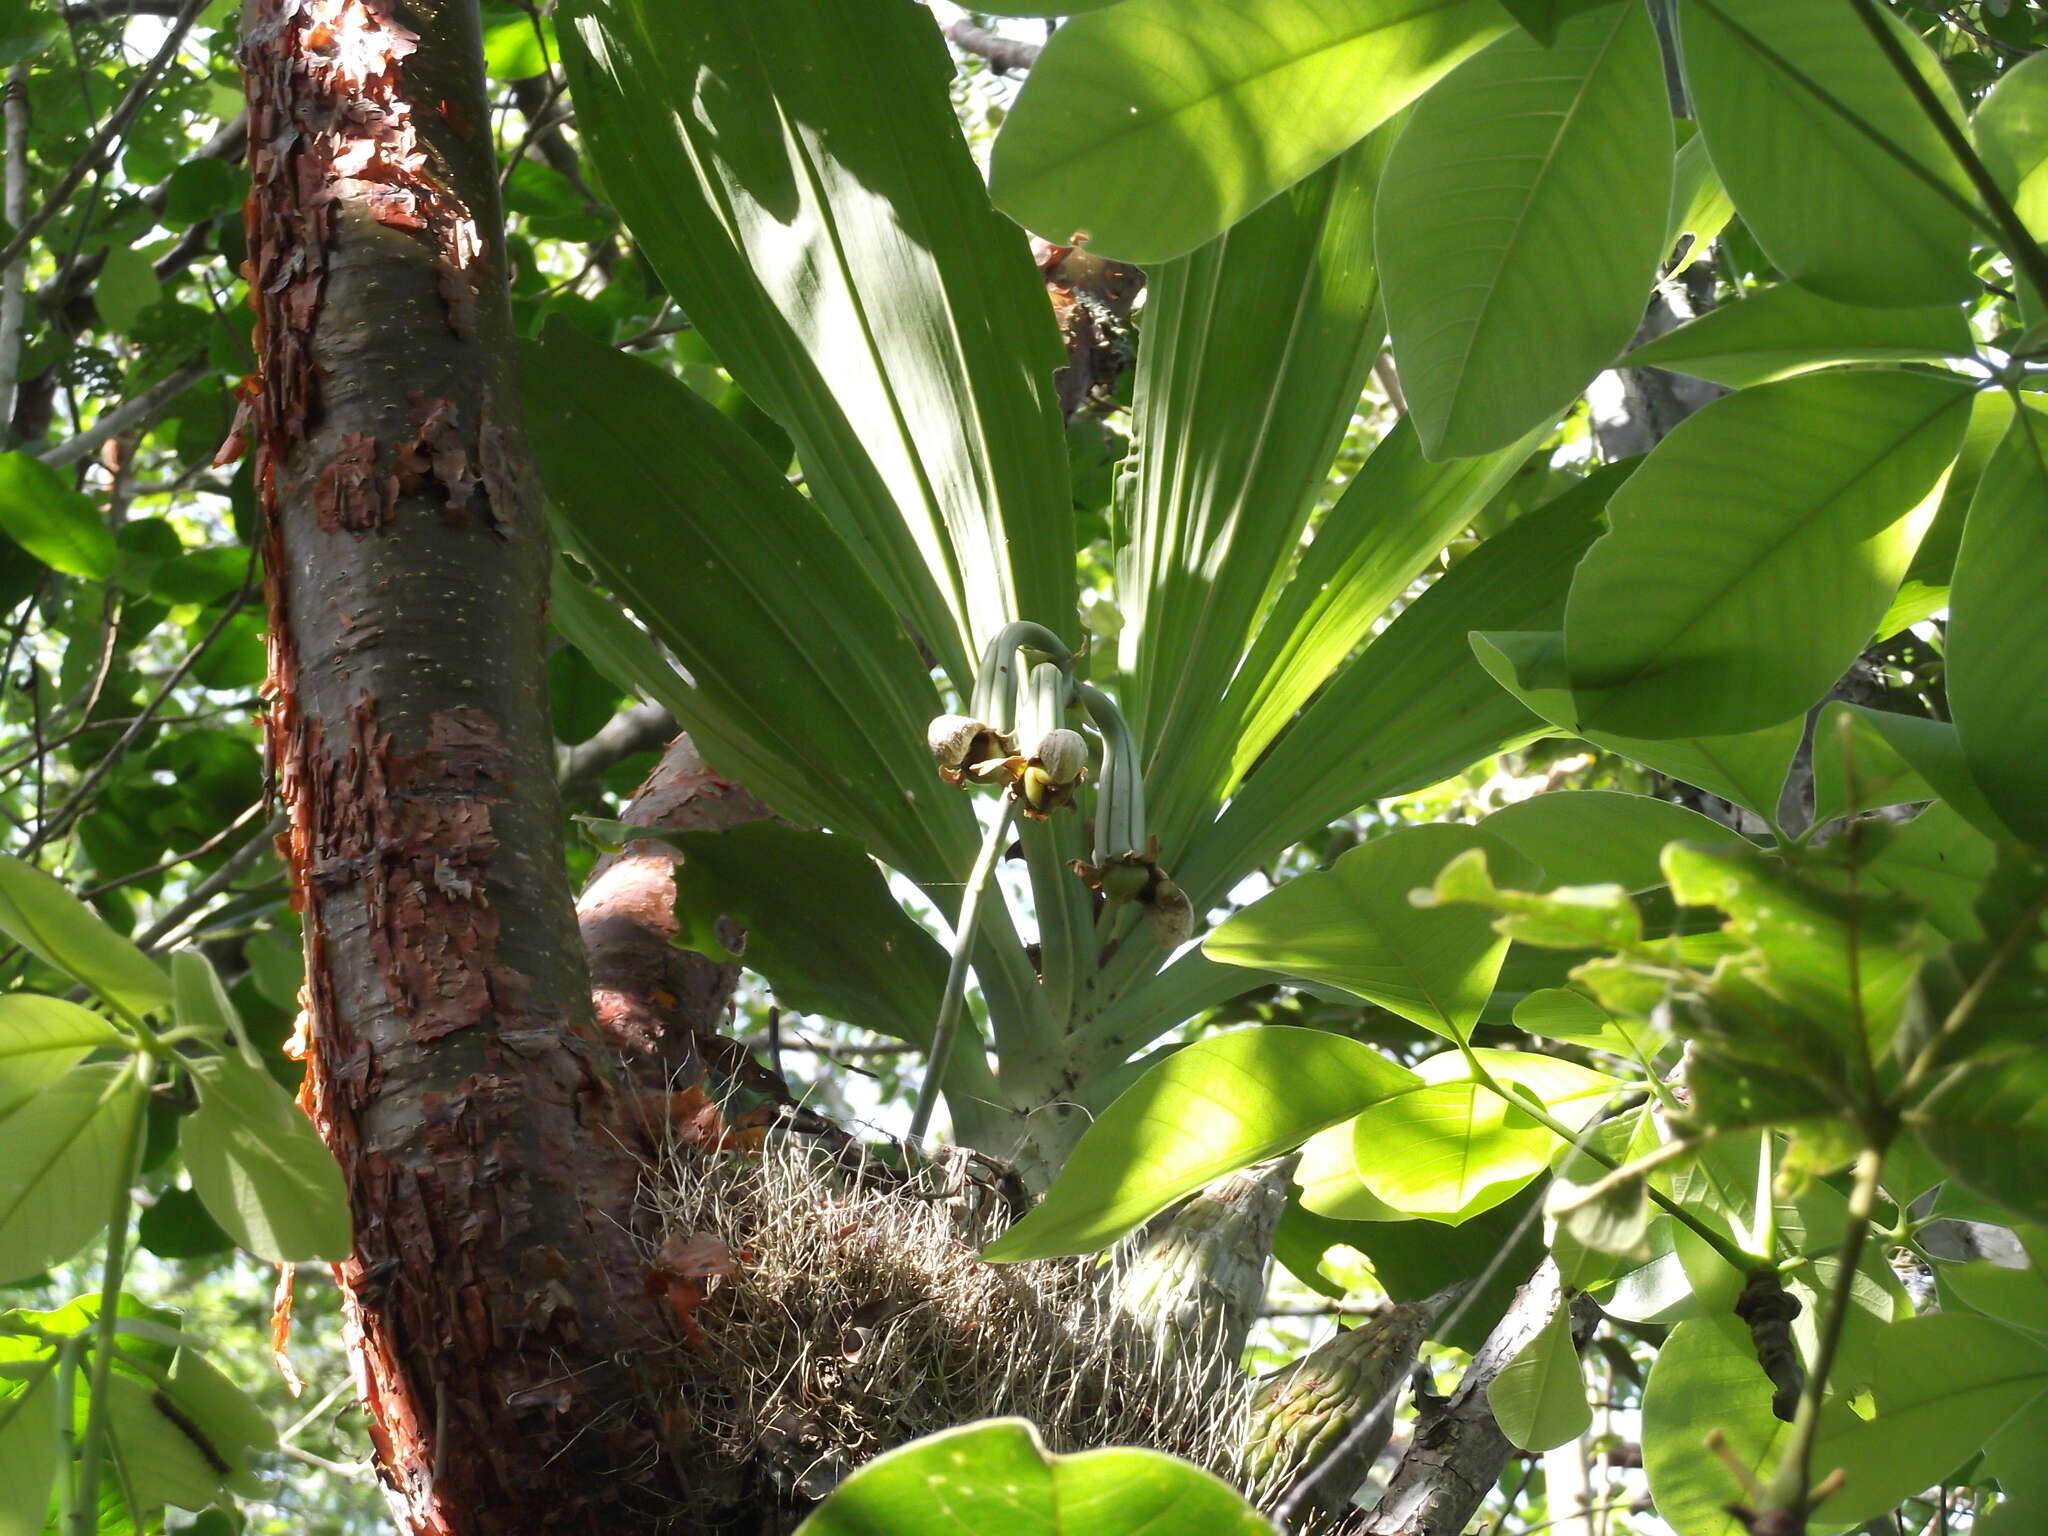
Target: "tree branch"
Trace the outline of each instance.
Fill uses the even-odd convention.
[[[1486,1340],[1440,1413],[1419,1424],[1385,1494],[1362,1527],[1362,1536],[1454,1536],[1463,1531],[1499,1478],[1514,1449],[1497,1425],[1487,1401],[1487,1387],[1565,1303],[1560,1274],[1547,1256]]]
[[[677,737],[680,727],[666,708],[643,701],[620,712],[583,743],[557,748],[557,781],[565,801],[573,802],[594,793],[600,779],[620,762],[639,753],[661,748]]]
[[[958,49],[985,59],[994,73],[1026,72],[1035,64],[1042,50],[1042,44],[1025,40],[1008,38],[964,19],[942,24],[942,34]]]
[[[125,432],[149,424],[180,394],[213,372],[209,365],[195,364],[181,368],[145,390],[102,412],[90,428],[38,455],[40,461],[55,468],[74,464],[96,452],[103,444]]]
[[[634,1084],[643,1095],[659,1095],[701,1079],[704,1070],[697,1039],[719,1035],[739,967],[677,948],[672,941],[679,928],[674,914],[676,849],[666,843],[647,839],[600,859],[577,901],[577,915],[590,972],[591,994],[599,1025],[625,1059]],[[629,824],[671,830],[723,830],[771,814],[751,793],[720,776],[706,763],[687,734],[677,735],[622,815]],[[737,950],[741,936],[735,931],[726,947]]]

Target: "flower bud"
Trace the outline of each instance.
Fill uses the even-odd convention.
[[[1087,765],[1088,751],[1086,742],[1079,732],[1065,728],[1055,728],[1045,732],[1038,743],[1034,756],[1038,765],[1053,784],[1062,787],[1070,787],[1081,779]]]
[[[1154,940],[1162,950],[1172,950],[1192,936],[1194,915],[1191,903],[1184,891],[1161,872],[1143,899],[1147,922]]]
[[[946,714],[933,719],[927,729],[927,744],[938,764],[941,777],[951,784],[961,784],[965,773],[989,761],[1002,759],[1008,755],[1008,742],[1002,734],[986,723],[964,715]]]

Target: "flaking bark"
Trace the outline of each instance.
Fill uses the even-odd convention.
[[[302,1099],[339,1159],[351,1189],[357,1247],[337,1274],[380,1469],[401,1526],[421,1534],[610,1531],[658,1524],[666,1456],[635,1380],[635,1359],[668,1337],[629,1229],[639,1169],[592,1012],[560,845],[542,650],[548,552],[521,431],[476,0],[404,7],[391,0],[247,0],[243,33],[253,186],[246,213],[258,362],[235,434],[255,449],[271,625],[269,750],[291,822],[285,849],[306,931],[307,984],[298,1045],[309,1067]]]

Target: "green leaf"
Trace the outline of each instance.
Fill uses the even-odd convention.
[[[1664,850],[1663,863],[1675,898],[1683,905],[1716,907],[1728,915],[1727,931],[1752,951],[1740,978],[1724,968],[1717,979],[1722,985],[1753,982],[1789,1006],[1807,1029],[1824,1033],[1843,1056],[1860,1056],[1864,1044],[1853,1033],[1859,1019],[1873,1054],[1888,1045],[1932,938],[1909,909],[1876,893],[1789,865],[1765,850],[1676,844]],[[1774,1053],[1767,1037],[1755,1058],[1769,1065]]]
[[[1667,249],[1675,245],[1680,236],[1689,233],[1693,239],[1674,277],[1705,255],[1734,215],[1734,207],[1709,159],[1705,140],[1695,132],[1680,145],[1675,158],[1673,194],[1666,234]]]
[[[1125,617],[1119,661],[1128,681],[1118,697],[1151,762],[1174,762],[1175,772],[1156,778],[1147,809],[1170,866],[1188,821],[1213,810],[1209,778],[1190,761],[1199,742],[1207,758],[1226,761],[1231,741],[1216,738],[1217,706],[1260,622],[1259,610],[1297,550],[1380,344],[1379,283],[1370,256],[1371,211],[1391,128],[1378,132],[1204,247],[1150,271],[1133,399],[1133,452],[1122,473],[1115,518],[1117,592]]]
[[[2001,820],[2029,842],[2048,842],[2048,797],[2042,794],[2042,763],[2048,759],[2048,610],[2029,597],[2048,583],[2048,415],[2023,407],[1985,469],[1970,509],[1954,571],[1947,655],[1948,692],[1956,729],[1971,776]]]
[[[1504,1436],[1524,1451],[1545,1451],[1577,1439],[1591,1426],[1591,1415],[1578,1354],[1572,1339],[1569,1305],[1559,1305],[1548,1322],[1487,1386],[1487,1401]]]
[[[160,1010],[170,1002],[171,986],[163,970],[128,939],[117,933],[54,878],[15,857],[0,854],[0,929],[47,964],[78,981],[118,1008],[137,1015]]]
[[[1739,834],[1686,807],[1644,795],[1600,790],[1573,790],[1538,794],[1495,811],[1480,823],[1482,830],[1517,850],[1540,867],[1553,885],[1591,885],[1617,882],[1634,893],[1664,884],[1659,858],[1662,849],[1671,842],[1743,843]]]
[[[1952,580],[1954,561],[1959,548],[1969,509],[1985,467],[2010,428],[2015,408],[2012,397],[2001,390],[1985,390],[1974,399],[1963,447],[1945,485],[1940,505],[1908,571],[1908,586],[1945,590]],[[2032,393],[2026,397],[2039,403],[2044,397]]]
[[[1124,1448],[1055,1456],[1047,1451],[1035,1426],[1021,1419],[990,1420],[941,1432],[880,1456],[857,1471],[798,1528],[800,1536],[1129,1536],[1164,1530],[1198,1532],[1205,1536],[1272,1536],[1273,1528],[1223,1481],[1192,1465],[1153,1451]]]
[[[2048,233],[2048,67],[2038,55],[2023,59],[2004,71],[1975,113],[1972,125],[1980,156],[2002,191],[2010,198],[2026,229],[2038,237]]]
[[[1473,629],[1516,628],[1557,612],[1575,564],[1599,530],[1601,509],[1632,467],[1618,464],[1598,471],[1577,487],[1519,519],[1457,563],[1331,679],[1241,784],[1217,822],[1191,844],[1186,868],[1177,872],[1199,911],[1245,873],[1289,844],[1368,801],[1434,784],[1492,752],[1548,732],[1545,723],[1495,685],[1473,655],[1466,636]]]
[[[1864,868],[1867,875],[1892,891],[1923,906],[1931,923],[1946,937],[1956,942],[1981,938],[1981,926],[1974,907],[1996,863],[1997,846],[1946,804],[1934,803],[1905,825]]]
[[[40,1363],[20,1362],[5,1357],[14,1340],[0,1338],[0,1536],[39,1536],[43,1532],[60,1463],[54,1368],[48,1355]]]
[[[1565,612],[1565,649],[1580,722],[1588,728],[1650,738],[1746,732],[1782,722],[1819,700],[1867,643],[1904,573],[1967,423],[1971,386],[1957,377],[1871,371],[1813,375],[1757,386],[1715,402],[1679,426],[1613,498],[1609,533],[1594,545],[1578,569]]]
[[[1424,459],[1412,421],[1405,415],[1373,449],[1315,532],[1313,541],[1262,620],[1220,710],[1213,710],[1216,732],[1229,739],[1231,759],[1226,789],[1242,778],[1312,696],[1372,634],[1389,605],[1499,491],[1538,447],[1536,433],[1496,453],[1438,463]]]
[[[1012,617],[1029,618],[1076,639],[1072,501],[1053,374],[1065,357],[1023,234],[995,213],[950,107],[951,60],[927,10],[906,0],[849,7],[834,0],[753,0],[741,7],[676,6],[668,0],[576,0],[561,22],[563,51],[582,135],[606,189],[674,298],[740,386],[793,436],[815,506],[963,689],[981,645]]]
[[[1987,836],[2003,842],[2012,836],[1986,802],[1965,759],[1956,727],[1946,722],[1886,712],[1856,705],[1830,705],[1821,718],[1821,725],[1833,724],[1838,711],[1852,715],[1856,721],[1854,739],[1861,775],[1866,736],[1879,745],[1870,754],[1872,787],[1880,780],[1895,784],[1899,790],[1913,788],[1911,778],[1900,778],[1901,771],[1915,778]],[[1839,725],[1824,740],[1816,736],[1816,800],[1845,815],[1849,796],[1833,786],[1841,773]]]
[[[66,479],[28,454],[17,450],[0,454],[0,531],[44,564],[61,573],[91,580],[105,580],[112,574],[117,553],[114,540],[93,500],[73,490]]]
[[[1938,1265],[1935,1275],[1946,1297],[1972,1311],[2037,1335],[2048,1335],[2048,1276],[2035,1264],[2020,1270],[1985,1260],[1966,1263]]]
[[[77,1005],[61,999],[18,993],[0,996],[0,1121],[59,1079],[92,1050],[125,1045],[125,1037],[102,1018]]]
[[[1470,638],[1478,660],[1501,686],[1559,729],[1681,781],[1706,790],[1748,810],[1773,826],[1789,766],[1802,740],[1804,721],[1794,718],[1761,731],[1713,737],[1648,740],[1580,729],[1565,667],[1564,636],[1559,632],[1477,632]]]
[[[342,1261],[352,1249],[352,1238],[347,1189],[340,1170],[312,1124],[268,1071],[246,1062],[238,1052],[188,1060],[186,1065],[199,1092],[199,1109],[180,1123],[179,1144],[193,1187],[214,1219],[250,1254],[273,1262]]]
[[[1616,0],[1502,0],[1502,5],[1528,34],[1547,47],[1552,43],[1562,22],[1577,14],[1612,4]]]
[[[1510,24],[1491,0],[1125,0],[1112,10],[1069,22],[1048,43],[997,137],[990,181],[997,204],[1026,227],[1057,241],[1084,232],[1097,254],[1147,264],[1180,255],[1207,241],[1374,129]]]
[[[1770,1481],[1792,1429],[1774,1416],[1771,1407],[1772,1386],[1756,1359],[1745,1327],[1726,1315],[1680,1322],[1665,1340],[1650,1371],[1643,1402],[1644,1466],[1658,1515],[1680,1536],[1744,1536],[1744,1527],[1726,1507],[1743,1493],[1720,1458],[1704,1451],[1700,1440],[1707,1426],[1719,1431],[1731,1456],[1760,1482]]]
[[[1719,307],[1629,352],[1621,366],[1658,366],[1738,389],[1836,364],[1885,361],[1939,360],[1971,354],[1975,342],[1963,311],[1954,304],[1927,308],[1879,309],[1838,303],[1790,283],[1780,283]]]
[[[1944,1169],[1971,1189],[1998,1202],[2031,1221],[2048,1221],[2048,1059],[2036,1053],[1966,1064],[1948,1077],[1908,1116],[1924,1148]]]
[[[1598,1001],[1580,992],[1564,988],[1547,988],[1528,993],[1515,1005],[1512,1018],[1517,1028],[1539,1037],[1587,1047],[1620,1056],[1634,1056],[1639,1040],[1654,1038],[1654,1031],[1617,1017]]]
[[[187,1189],[166,1190],[137,1220],[137,1236],[143,1248],[165,1259],[203,1258],[226,1252],[235,1247],[234,1241],[210,1215],[196,1193]]]
[[[892,864],[919,880],[958,879],[972,856],[972,818],[964,801],[948,798],[924,746],[925,729],[939,698],[889,608],[810,501],[791,488],[754,442],[681,382],[558,325],[528,355],[525,377],[533,443],[566,538],[674,654],[692,683],[679,716],[713,764],[786,813],[857,834]],[[703,575],[684,587],[674,579],[677,551],[686,551]]]
[[[652,637],[611,599],[578,577],[569,559],[558,555],[553,564],[549,613],[555,628],[612,684],[666,708],[680,720],[691,718],[700,707],[694,700],[695,686],[679,674]]]
[[[1490,923],[1496,933],[1519,942],[1543,948],[1580,949],[1628,948],[1641,940],[1641,917],[1621,884],[1566,887],[1543,893],[1497,886],[1488,867],[1487,851],[1476,847],[1451,860],[1438,875],[1432,887],[1412,894],[1414,904],[1428,909],[1470,906],[1504,914]]]
[[[1855,1524],[1875,1519],[1907,1498],[1939,1483],[1979,1450],[2015,1413],[2048,1388],[2048,1348],[1991,1321],[1962,1314],[1946,1313],[1906,1318],[1878,1330],[1869,1393],[1876,1409],[1873,1418],[1844,1415],[1823,1424],[1814,1446],[1813,1463],[1817,1476],[1839,1466],[1848,1474],[1841,1491],[1825,1506],[1829,1523]]]
[[[127,246],[109,248],[99,276],[93,286],[94,302],[102,321],[113,331],[126,332],[132,329],[142,313],[162,296],[162,285],[155,272],[151,258],[141,249]]]
[[[1682,0],[1679,12],[1686,80],[1707,149],[1743,220],[1774,265],[1794,282],[1841,302],[1888,307],[1912,307],[1962,299],[1975,287],[1968,261],[1973,193],[1954,156],[1851,6],[1832,0]],[[1960,104],[1944,72],[1916,34],[1889,14],[1884,21],[1959,124]]]
[[[1404,390],[1429,458],[1455,458],[1496,450],[1558,415],[1628,343],[1640,320],[1646,292],[1664,252],[1673,170],[1670,112],[1656,30],[1645,7],[1612,6],[1565,23],[1550,47],[1519,30],[1489,45],[1424,97],[1390,156],[1377,215],[1377,252],[1386,283],[1388,318]]]
[[[115,1188],[131,1174],[122,1164],[133,1119],[145,1109],[135,1078],[125,1063],[75,1066],[0,1123],[0,1282],[22,1279],[71,1256],[105,1225]]]
[[[206,1452],[185,1428],[161,1411],[151,1388],[117,1372],[110,1377],[107,1410],[108,1432],[122,1477],[144,1510],[172,1503],[184,1509],[203,1509],[220,1495],[225,1477],[208,1458]]]
[[[1090,1125],[1042,1203],[983,1252],[985,1259],[1001,1262],[1096,1251],[1128,1233],[1176,1200],[1222,1175],[1298,1145],[1316,1132],[1418,1085],[1418,1078],[1366,1046],[1341,1036],[1287,1026],[1267,1026],[1205,1037],[1155,1064]]]
[[[1294,878],[1232,916],[1205,938],[1202,949],[1213,959],[1302,977],[1343,988],[1454,1040],[1467,1040],[1492,989],[1508,946],[1485,913],[1459,907],[1420,909],[1408,902],[1409,891],[1432,885],[1448,861],[1470,849],[1486,849],[1525,879],[1536,875],[1510,847],[1469,826],[1430,824],[1401,829],[1370,840],[1340,857],[1329,869]]]
[[[1449,1051],[1421,1062],[1415,1071],[1427,1085],[1369,1108],[1352,1121],[1352,1154],[1357,1175],[1372,1194],[1393,1209],[1455,1223],[1504,1202],[1542,1172],[1564,1145],[1554,1133],[1476,1079],[1462,1055]],[[1619,1080],[1563,1060],[1539,1054],[1480,1049],[1474,1053],[1486,1070],[1509,1089],[1523,1091],[1575,1132],[1599,1113],[1622,1085]]]

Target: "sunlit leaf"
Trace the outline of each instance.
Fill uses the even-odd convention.
[[[1212,931],[1202,947],[1213,958],[1339,986],[1456,1041],[1468,1038],[1491,991],[1507,947],[1486,913],[1469,908],[1418,909],[1407,900],[1410,890],[1431,885],[1451,858],[1481,847],[1529,880],[1536,874],[1510,847],[1468,826],[1432,824],[1405,828],[1368,841],[1339,858],[1329,869],[1289,880]]]
[[[1590,549],[1573,582],[1564,625],[1566,660],[1582,726],[1649,738],[1738,733],[1775,725],[1817,702],[1868,642],[1900,581],[1933,508],[1931,497],[1960,446],[1973,390],[1963,379],[1886,370],[1809,375],[1747,389],[1716,402],[1678,426],[1613,499],[1609,533]]]
[[[1432,458],[1456,458],[1500,449],[1564,409],[1627,344],[1641,317],[1644,293],[1664,252],[1673,165],[1669,107],[1656,32],[1647,9],[1623,4],[1566,21],[1550,45],[1518,30],[1484,48],[1423,98],[1390,157],[1377,215],[1376,246],[1386,285],[1389,324],[1404,388],[1425,452]]]
[[[1048,1452],[1035,1426],[1020,1419],[986,1421],[948,1430],[882,1455],[854,1473],[798,1529],[801,1536],[1123,1536],[1170,1529],[1220,1536],[1271,1536],[1273,1528],[1223,1481],[1193,1465],[1153,1451],[1123,1447],[1056,1456]]]
[[[74,490],[60,474],[26,453],[17,451],[0,454],[0,531],[55,571],[91,580],[104,580],[112,573],[116,555],[115,541],[93,500]]]
[[[1626,366],[1658,366],[1738,389],[1840,363],[1931,360],[1970,355],[1975,343],[1963,311],[1955,305],[1904,309],[1879,309],[1838,303],[1790,283],[1779,283],[1717,308],[1631,351],[1622,361]]]
[[[1764,252],[1787,277],[1840,302],[1907,308],[1963,298],[1973,287],[1968,255],[1972,191],[1954,155],[1850,5],[1833,0],[1682,0],[1679,11],[1686,82],[1714,165]],[[1884,21],[1949,113],[1960,123],[1960,104],[1940,64],[1905,23],[1885,13]]]
[[[1948,692],[1958,736],[1971,776],[2002,821],[2030,842],[2048,841],[2048,795],[2043,794],[2043,763],[2048,760],[2048,609],[2025,596],[2048,582],[2048,415],[2023,407],[1985,469],[1970,509],[1954,571],[1947,657]]]
[[[1051,38],[997,138],[990,179],[997,204],[1032,231],[1060,241],[1084,232],[1098,254],[1146,264],[1177,256],[1203,243],[1364,136],[1511,24],[1491,0],[1125,0],[1110,10],[1076,19]]]
[[[199,1109],[180,1122],[179,1145],[194,1188],[210,1213],[240,1246],[259,1258],[284,1262],[346,1259],[352,1245],[348,1197],[340,1169],[310,1121],[269,1073],[232,1053],[192,1059],[186,1064],[199,1093]]]
[[[132,1154],[131,1128],[145,1106],[135,1077],[125,1064],[75,1066],[0,1123],[0,1280],[22,1279],[77,1252],[107,1221],[115,1189],[132,1175],[123,1158]]]
[[[1591,1426],[1591,1413],[1577,1351],[1572,1340],[1569,1305],[1559,1305],[1549,1321],[1487,1385],[1487,1401],[1504,1436],[1525,1451],[1544,1451],[1575,1440]]]
[[[1042,1203],[984,1252],[984,1258],[1003,1262],[1098,1250],[1216,1177],[1298,1145],[1316,1132],[1419,1084],[1415,1076],[1359,1042],[1333,1034],[1287,1026],[1268,1026],[1206,1037],[1158,1062],[1090,1125]]]
[[[115,931],[50,875],[18,859],[0,853],[0,930],[51,966],[87,986],[119,1008],[138,1015],[158,1010],[170,1003],[170,977],[129,940]]]

